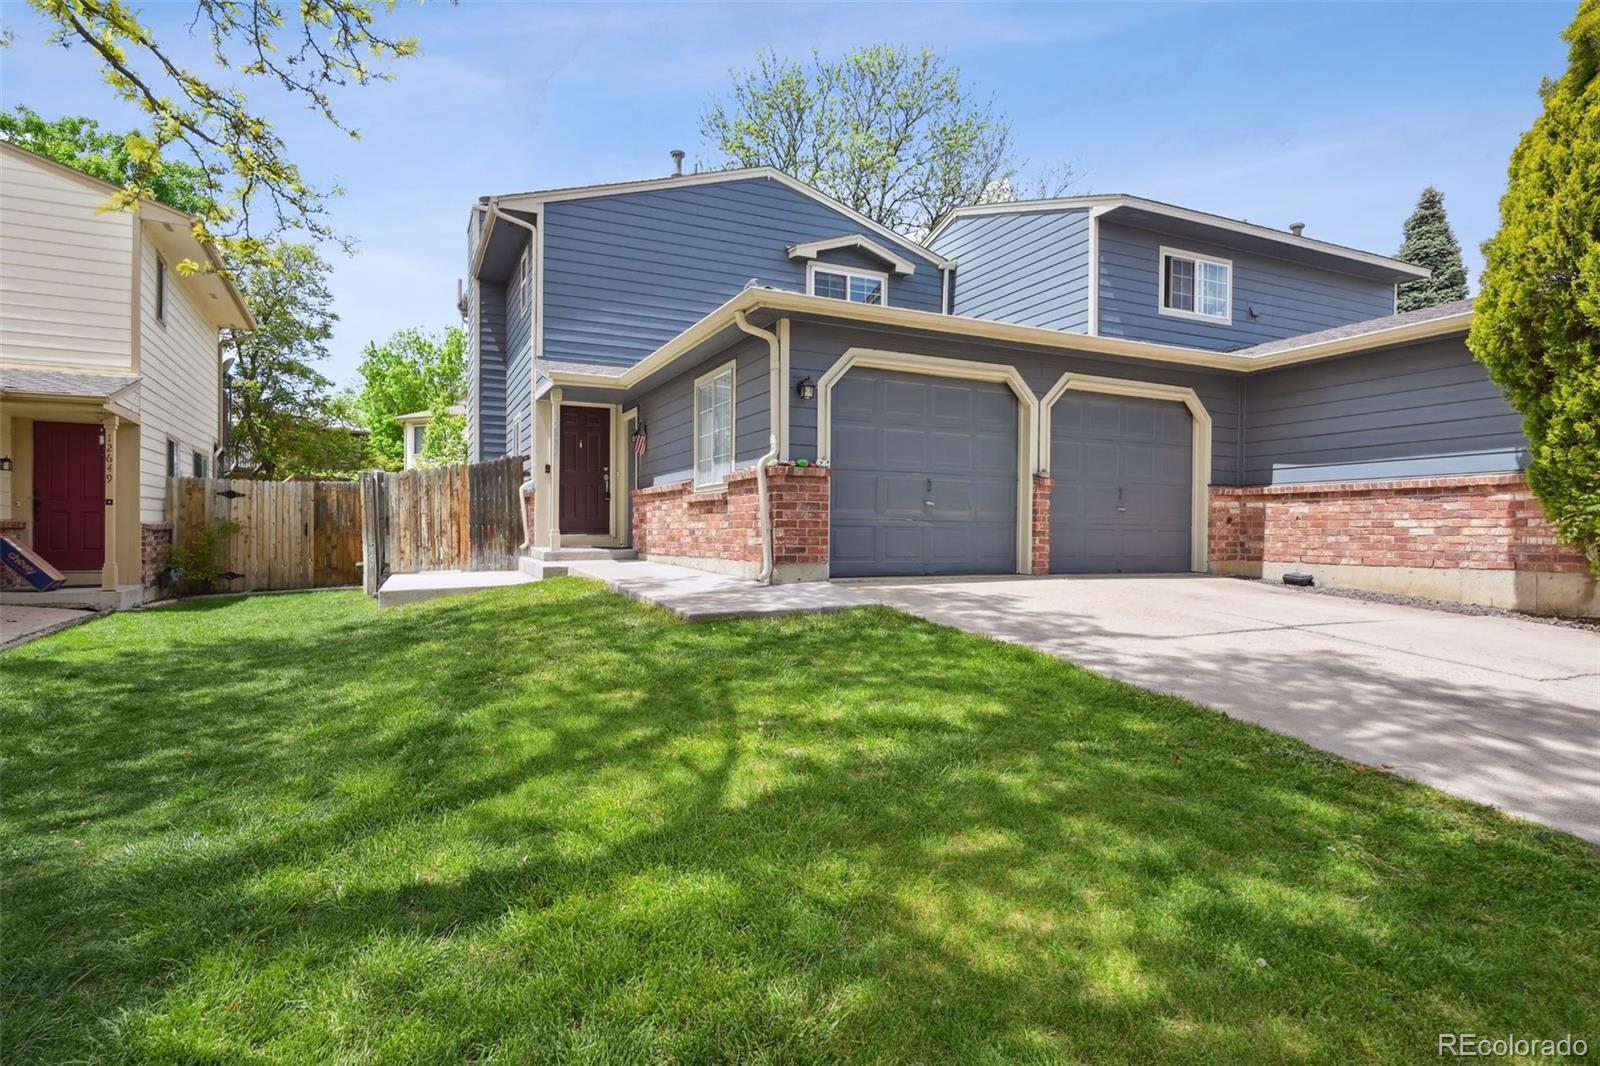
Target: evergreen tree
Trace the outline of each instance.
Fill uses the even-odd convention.
[[[1402,261],[1431,269],[1431,277],[1402,284],[1399,288],[1397,309],[1402,312],[1421,309],[1464,299],[1467,295],[1467,278],[1460,247],[1447,219],[1442,194],[1430,185],[1422,192],[1415,210],[1405,222],[1403,242],[1397,256]]]
[[[1600,0],[1585,0],[1563,38],[1570,44],[1569,68],[1563,76],[1541,88],[1545,108],[1511,154],[1508,188],[1500,203],[1501,227],[1484,246],[1485,266],[1468,344],[1519,413],[1530,445],[1527,480],[1564,540],[1584,550],[1600,568]]]

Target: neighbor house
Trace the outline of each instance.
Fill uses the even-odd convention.
[[[419,466],[428,427],[433,419],[433,413],[427,409],[395,416],[402,432],[404,451],[404,469],[414,469]],[[460,416],[466,414],[466,407],[463,403],[449,407],[448,413]]]
[[[1124,194],[975,206],[954,212],[921,244],[884,228],[785,174],[761,168],[484,197],[472,207],[468,225],[469,433],[472,456],[529,455],[533,557],[573,547],[634,548],[647,557],[779,581],[877,575],[1209,572],[1269,577],[1304,570],[1323,582],[1549,610],[1596,610],[1595,586],[1582,557],[1558,544],[1521,477],[1527,451],[1519,420],[1465,347],[1470,303],[1395,315],[1396,285],[1426,275],[1420,267],[1305,235]]]
[[[190,217],[159,204],[142,201],[137,211],[102,211],[116,187],[0,141],[0,490],[0,530],[22,540],[67,576],[69,585],[101,588],[110,603],[138,602],[152,586],[171,536],[166,508],[168,476],[209,474],[224,442],[219,329],[254,327],[242,297],[222,273],[216,248],[196,240]],[[194,273],[177,270],[186,260],[204,268]]]

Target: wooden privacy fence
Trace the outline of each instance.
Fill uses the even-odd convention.
[[[216,591],[249,591],[349,586],[361,584],[361,499],[358,483],[331,481],[265,481],[184,477],[169,479],[169,509],[175,546],[186,546],[200,529],[228,521],[236,526],[218,560],[231,577],[217,583]]]
[[[525,538],[522,488],[524,456],[514,456],[484,462],[396,473],[366,472],[361,479],[362,513],[367,517],[362,530],[363,584],[367,592],[374,595],[387,575],[435,570],[514,570],[519,549]]]

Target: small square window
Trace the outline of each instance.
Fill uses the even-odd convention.
[[[1163,248],[1161,252],[1160,310],[1163,314],[1231,322],[1231,261]]]

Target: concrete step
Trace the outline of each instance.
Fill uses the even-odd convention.
[[[380,607],[391,607],[441,597],[532,582],[533,578],[524,573],[513,571],[434,571],[415,574],[395,574],[385,580],[379,590],[378,601]]]
[[[565,563],[555,562],[547,562],[533,557],[527,554],[522,554],[518,560],[518,568],[520,572],[527,575],[536,580],[551,577],[563,576],[568,573],[568,567]]]
[[[555,549],[534,547],[527,550],[524,557],[546,564],[579,561],[598,561],[602,560],[621,561],[637,559],[637,552],[632,549],[626,549],[595,547],[570,547]]]

